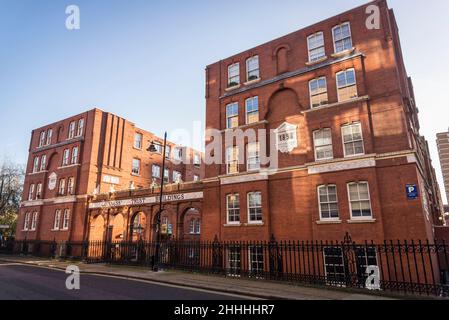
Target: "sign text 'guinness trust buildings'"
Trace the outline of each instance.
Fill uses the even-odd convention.
[[[406,73],[394,14],[385,1],[375,1],[207,66],[206,71],[206,154],[171,144],[167,154],[151,154],[146,151],[148,141],[160,140],[123,119],[96,109],[33,131],[23,199],[18,224],[17,238],[65,241],[154,239],[159,205],[159,182],[163,176],[169,184],[164,190],[161,233],[167,238],[213,240],[269,240],[273,236],[278,240],[341,240],[348,232],[355,241],[394,239],[432,239],[441,214],[441,200],[426,140],[421,136],[412,83]],[[163,156],[168,158],[168,172],[162,173],[160,163]],[[373,4],[379,11],[366,10]]]

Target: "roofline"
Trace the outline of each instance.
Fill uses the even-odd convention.
[[[338,17],[360,9],[372,3],[381,2],[385,1],[388,7],[388,0],[371,0],[371,1],[356,7],[337,14],[308,26],[301,28],[289,33],[256,46],[242,51],[238,53],[219,60],[207,65],[206,69],[212,66],[225,60],[231,59],[244,53],[264,46],[270,43],[290,36],[294,34],[307,29],[329,21],[334,19]]]

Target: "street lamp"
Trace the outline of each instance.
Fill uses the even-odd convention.
[[[159,263],[160,241],[161,217],[162,208],[163,200],[163,192],[165,173],[166,146],[167,142],[167,132],[165,132],[164,137],[164,141],[162,157],[163,158],[162,163],[162,169],[161,176],[162,174],[160,190],[159,209],[157,213],[156,220],[156,242],[155,259],[153,267],[153,271],[157,272],[159,269]],[[147,150],[152,153],[156,153],[158,151],[153,140]]]

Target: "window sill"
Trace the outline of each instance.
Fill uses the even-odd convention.
[[[368,219],[355,219],[347,220],[347,223],[352,224],[369,224],[376,223],[377,220],[376,219],[372,219],[366,218]]]
[[[334,160],[335,158],[333,157],[329,157],[331,158],[316,159],[315,157],[315,163],[323,163]]]
[[[318,112],[318,111],[334,107],[345,106],[343,105],[348,105],[355,102],[366,101],[370,99],[371,98],[367,95],[363,96],[355,98],[348,100],[336,102],[337,103],[332,103],[325,105],[313,108],[308,109],[300,112],[306,114],[304,113]]]
[[[142,175],[138,174],[132,173],[130,174],[135,177],[139,177]]]
[[[234,223],[236,224],[231,223],[229,224],[225,224],[222,226],[227,227],[240,227],[243,225],[240,223]]]
[[[319,225],[326,225],[341,224],[342,222],[342,220],[333,220],[329,219],[331,220],[322,220],[316,221],[316,224]]]
[[[143,151],[143,148],[138,148],[134,146],[133,147],[134,150]]]
[[[334,58],[339,58],[353,53],[355,51],[355,47],[350,48],[352,49],[348,49],[340,52],[334,53],[330,56]]]
[[[248,124],[241,125],[233,128],[227,128],[221,131],[221,133],[231,132],[235,130],[242,129],[244,129],[257,126],[262,124],[266,124],[270,123],[266,120],[262,120],[260,121]]]
[[[244,83],[244,85],[249,85],[257,83],[261,81],[261,80],[260,76],[258,79],[250,80]]]
[[[57,168],[58,170],[63,169],[70,168],[74,167],[81,166],[80,164],[71,164],[69,165],[64,165]]]
[[[359,154],[349,155],[345,155],[344,157],[345,159],[349,159],[359,157],[367,155],[365,153],[361,153]]]
[[[33,172],[26,174],[29,176],[41,174],[46,173],[48,173],[48,170],[42,170],[44,171]]]
[[[236,85],[231,87],[226,88],[225,91],[227,92],[235,90],[241,87],[241,84],[238,84],[240,85]]]
[[[317,60],[306,62],[307,67],[308,66],[311,66],[325,61],[329,58],[326,56],[323,57]]]
[[[263,226],[266,224],[263,222],[248,222],[250,223],[245,223],[244,226],[251,227],[258,227]]]

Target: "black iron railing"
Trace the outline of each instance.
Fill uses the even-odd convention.
[[[342,242],[279,241],[218,242],[220,241],[204,242],[169,241],[160,243],[159,259],[155,259],[156,243],[150,242],[108,242],[96,241],[88,242],[16,241],[14,245],[14,252],[38,256],[67,258],[84,260],[89,263],[102,263],[145,266],[153,268],[156,260],[161,268],[182,270],[186,271],[221,275],[236,278],[248,278],[258,280],[269,280],[311,285],[392,291],[408,294],[449,296],[449,247],[445,242],[413,241],[386,241],[380,244],[372,242],[354,243],[347,239]]]

